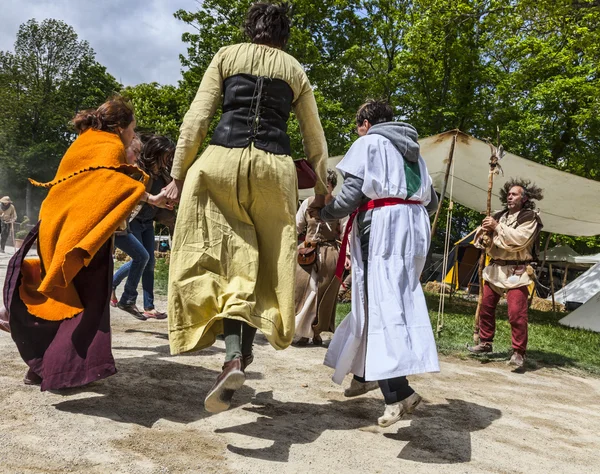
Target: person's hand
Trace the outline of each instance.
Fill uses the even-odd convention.
[[[482,228],[486,231],[493,232],[496,228],[498,224],[498,222],[493,218],[488,216],[483,220],[482,224]]]
[[[325,195],[315,195],[314,199],[308,207],[307,212],[310,217],[320,221],[321,220],[320,215],[320,211],[325,205]]]
[[[170,204],[177,203],[179,202],[184,182],[185,180],[173,179],[166,187],[162,189],[161,193],[164,192],[166,197]]]
[[[351,268],[351,258],[348,256],[346,256],[345,261],[344,267],[346,270],[350,270]]]
[[[149,195],[147,202],[152,205],[161,208],[172,210],[174,205],[167,199],[165,190],[164,189],[157,195]]]

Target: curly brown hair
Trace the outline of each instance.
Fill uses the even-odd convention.
[[[538,201],[543,199],[543,190],[529,180],[525,179],[518,179],[512,178],[506,182],[499,192],[499,198],[506,209],[507,205],[507,196],[511,188],[517,186],[523,188],[523,194],[527,199],[523,205],[523,209],[528,209],[533,210],[536,206],[534,200]]]
[[[337,186],[338,178],[337,173],[335,170],[331,169],[327,169],[327,182],[332,185],[333,189]]]
[[[130,100],[119,95],[114,95],[96,109],[91,109],[80,111],[72,121],[75,128],[78,133],[82,133],[90,128],[113,133],[117,133],[119,128],[127,128],[134,119],[134,111],[133,106]]]

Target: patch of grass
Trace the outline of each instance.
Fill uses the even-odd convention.
[[[167,295],[168,284],[169,266],[165,258],[156,258],[155,267],[155,286],[154,288],[156,293],[163,295]]]
[[[543,365],[581,369],[600,376],[600,333],[563,326],[557,322],[566,314],[529,310],[528,369]],[[440,335],[435,334],[439,352],[464,358],[469,355],[465,345],[472,345],[474,317],[477,302],[454,297],[446,300],[444,322]],[[479,357],[484,361],[500,361],[508,358],[511,350],[510,326],[508,322],[506,305],[499,305],[497,309],[496,326],[496,334],[494,342],[494,354]],[[432,327],[436,330],[439,295],[426,294]],[[350,304],[339,303],[337,307],[336,324],[337,326],[350,311]]]

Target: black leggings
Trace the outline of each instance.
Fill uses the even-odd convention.
[[[380,380],[378,382],[381,391],[384,397],[386,404],[396,403],[407,398],[415,392],[410,386],[406,376],[396,377],[396,378]],[[363,260],[365,279],[365,313],[367,316],[367,330],[368,328],[368,288],[367,283],[368,265],[367,260]],[[361,383],[365,383],[364,377],[354,375],[354,379]]]
[[[410,386],[406,376],[399,377],[390,379],[380,380],[378,382],[380,389],[384,397],[386,404],[396,403],[405,399],[414,393],[414,391]],[[364,377],[354,375],[354,379],[361,383],[365,383]]]
[[[226,353],[225,362],[228,362],[236,357],[247,356],[252,353],[253,342],[257,329],[252,327],[246,323],[238,320],[225,318],[223,322],[224,335],[225,339]]]

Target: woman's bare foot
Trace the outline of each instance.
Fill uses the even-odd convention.
[[[117,289],[113,288],[110,299],[110,305],[113,307],[117,307],[118,301],[116,294],[116,290]]]
[[[162,320],[167,318],[167,313],[157,311],[157,310],[153,308],[154,309],[144,310],[144,311],[143,315],[147,318],[152,319]]]

